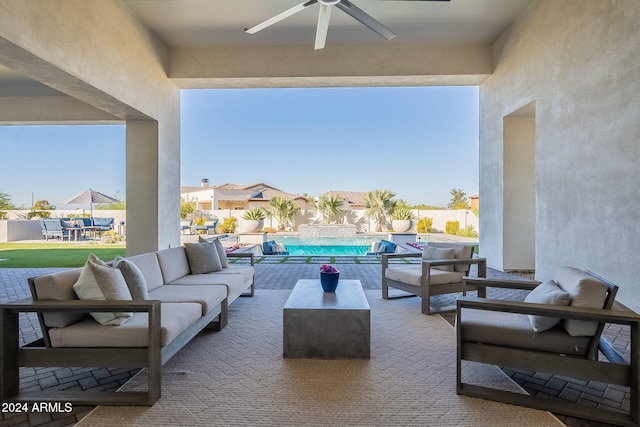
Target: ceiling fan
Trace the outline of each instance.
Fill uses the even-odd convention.
[[[320,8],[316,33],[315,45],[315,49],[323,49],[325,45],[331,13],[334,6],[341,10],[370,29],[386,39],[391,40],[396,34],[362,10],[354,5],[350,0],[308,0],[293,7],[251,28],[245,28],[245,33],[254,34],[317,3],[320,3]],[[451,1],[449,0],[401,0],[404,1]]]

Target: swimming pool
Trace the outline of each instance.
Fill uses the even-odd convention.
[[[379,241],[386,236],[360,236],[348,238],[340,237],[318,237],[306,238],[295,236],[286,236],[270,235],[267,240],[273,240],[285,246],[290,255],[295,256],[364,256],[370,249],[373,242]]]

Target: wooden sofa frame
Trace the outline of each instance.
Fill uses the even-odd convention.
[[[432,267],[465,264],[469,264],[469,269],[464,273],[468,275],[472,264],[478,264],[478,277],[486,277],[487,268],[485,258],[473,258],[474,247],[470,259],[438,260],[423,260],[421,264],[422,266],[421,287],[419,288],[409,284],[393,280],[387,279],[386,275],[386,271],[389,266],[389,260],[396,258],[422,258],[422,252],[406,253],[386,253],[382,254],[382,275],[381,279],[382,287],[382,299],[392,299],[419,296],[422,300],[421,312],[425,314],[432,314],[450,311],[455,311],[455,305],[436,310],[432,309],[430,302],[431,296],[462,292],[465,296],[467,291],[477,290],[472,285],[465,286],[463,281],[451,284],[431,285],[430,280]],[[390,297],[389,295],[389,287],[397,288],[412,295]],[[480,297],[485,297],[485,287],[477,289]]]
[[[38,402],[43,401],[60,401],[83,405],[153,405],[161,396],[161,367],[203,329],[221,330],[228,324],[228,303],[226,299],[204,316],[200,318],[164,347],[161,347],[160,329],[161,325],[161,300],[131,301],[96,301],[80,300],[58,301],[35,301],[28,298],[16,301],[0,304],[0,371],[2,375],[0,383],[0,400],[5,401]],[[62,311],[70,313],[109,312],[146,312],[149,320],[148,339],[148,347],[134,348],[116,347],[94,348],[52,348],[48,331],[43,319],[43,313]],[[58,391],[22,392],[18,389],[20,385],[20,367],[100,367],[147,368],[148,382],[147,391],[115,392],[80,392]],[[19,313],[37,313],[44,338],[21,347],[19,343]],[[29,284],[34,295],[34,278],[29,278]],[[253,288],[247,296],[253,295]]]
[[[629,310],[612,310],[618,286],[588,271],[586,272],[607,285],[608,291],[603,310],[599,309],[548,305],[502,300],[462,298],[457,301],[456,323],[457,341],[457,394],[465,395],[538,409],[580,418],[619,425],[638,425],[640,409],[639,391],[640,387],[639,336],[640,316]],[[591,339],[584,357],[560,354],[465,341],[461,319],[461,309],[474,309],[546,316],[599,322],[596,333]],[[558,399],[544,398],[500,390],[462,382],[462,360],[565,376],[630,387],[630,413],[602,408],[582,406]],[[631,326],[631,352],[629,363],[618,353],[602,334],[605,323],[610,323]],[[531,290],[540,282],[509,280],[465,278],[465,285],[476,287],[494,287]],[[599,349],[610,363],[597,360]]]

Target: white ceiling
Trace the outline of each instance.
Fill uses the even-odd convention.
[[[319,9],[318,3],[254,35],[244,34],[244,28],[256,25],[302,2],[302,0],[123,0],[137,16],[170,47],[226,45],[278,45],[313,44]],[[405,43],[494,41],[534,0],[461,0],[439,1],[365,0],[351,0],[355,4],[398,35],[395,39],[388,42],[341,11],[336,9],[332,12],[327,42],[327,49],[333,44],[390,43]]]
[[[303,0],[122,0],[139,19],[147,26],[169,47],[210,46],[308,45],[312,51],[319,6],[316,4],[254,35],[245,33],[244,28],[256,25],[300,3]],[[355,44],[416,44],[448,42],[493,42],[534,0],[454,0],[448,1],[352,0],[353,3],[397,34],[391,41],[387,41],[337,9],[332,13],[327,40],[326,49],[334,45]],[[59,93],[52,89],[0,65],[0,96],[51,96]]]

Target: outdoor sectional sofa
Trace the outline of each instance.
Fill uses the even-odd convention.
[[[152,405],[160,398],[161,382],[161,367],[198,333],[205,328],[223,329],[228,321],[228,305],[240,296],[254,296],[254,259],[252,253],[229,253],[228,257],[247,257],[251,262],[243,265],[229,265],[221,244],[203,242],[129,257],[106,264],[89,260],[83,268],[62,271],[28,279],[33,298],[0,305],[0,347],[2,378],[0,397],[3,401],[62,401],[76,404],[127,405]],[[73,392],[61,391],[19,392],[19,367],[101,367],[146,368],[148,375],[148,390],[121,392]],[[103,300],[78,299],[77,293],[86,296],[76,284],[87,272],[87,268],[93,272],[95,280],[103,291],[104,274],[123,278],[130,293],[130,300]],[[37,312],[44,338],[38,342],[19,347],[18,315],[25,312]],[[218,256],[219,271],[206,271],[212,254]],[[107,324],[100,324],[97,316],[108,316]]]

